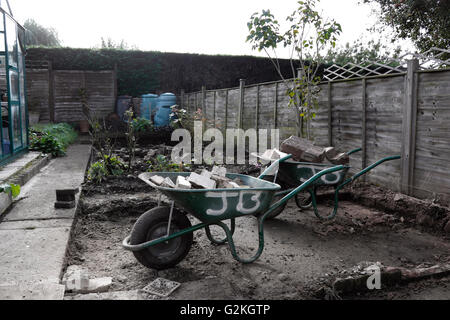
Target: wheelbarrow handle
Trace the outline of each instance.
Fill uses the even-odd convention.
[[[327,168],[319,172],[296,188],[270,207],[267,212],[265,212],[262,218],[263,219],[271,212],[289,200],[297,194],[307,188],[320,178],[325,175],[333,172],[340,171],[349,167],[342,165],[338,165],[330,168]]]
[[[343,183],[344,184],[348,184],[346,183],[352,182],[361,176],[365,174],[374,168],[387,161],[389,161],[401,159],[401,156],[390,156],[382,159],[365,168],[353,176]]]
[[[282,158],[278,159],[271,164],[258,178],[259,179],[263,179],[268,173],[272,171],[272,169],[278,165],[279,165],[280,162],[283,162],[291,158],[292,158],[292,154],[288,154],[288,155]]]
[[[362,148],[358,148],[353,150],[352,150],[346,153],[347,155],[351,155],[357,152],[363,151],[362,150]]]
[[[355,180],[369,171],[381,164],[387,161],[396,160],[402,158],[399,156],[389,156],[391,157],[386,157],[380,160],[365,168],[350,178],[349,178],[335,188],[334,197],[334,207],[332,213],[327,216],[323,216],[319,213],[317,208],[316,197],[314,193],[312,193],[312,201],[314,212],[317,217],[322,220],[328,220],[332,219],[336,216],[338,208],[338,195],[340,190],[346,185],[353,182]]]

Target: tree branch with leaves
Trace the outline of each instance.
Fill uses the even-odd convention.
[[[341,25],[334,21],[324,19],[315,8],[316,4],[319,0],[298,1],[298,8],[285,19],[289,26],[286,31],[282,32],[280,23],[269,10],[264,10],[260,13],[256,12],[251,17],[247,25],[250,32],[246,41],[252,43],[252,50],[264,51],[272,62],[287,89],[287,94],[290,99],[289,105],[295,107],[298,112],[297,123],[299,130],[299,135],[311,138],[311,131],[310,122],[315,118],[318,105],[318,94],[320,90],[318,86],[320,80],[319,71],[324,57],[329,49],[336,46],[337,37],[342,31]],[[277,51],[281,47],[289,49],[292,74],[292,79],[286,79],[281,72]]]

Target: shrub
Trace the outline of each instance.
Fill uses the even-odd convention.
[[[184,167],[185,169],[189,168],[188,166],[184,166],[171,162],[167,157],[162,155],[155,156],[157,157],[153,159],[149,161],[148,160],[149,167],[148,172],[183,172]]]
[[[77,137],[77,132],[73,128],[73,127],[66,123],[61,123],[57,124],[36,124],[30,128],[30,150],[40,151],[46,153],[51,154],[54,156],[60,156],[64,155],[67,147],[69,145],[75,141]]]
[[[147,119],[143,118],[135,118],[137,119],[133,119],[132,124],[136,133],[141,132],[145,132],[152,131],[153,129],[153,125],[151,121]]]
[[[15,184],[6,183],[0,185],[0,192],[8,193],[11,192],[12,197],[15,198],[20,194],[21,187],[20,186]]]
[[[96,162],[91,165],[88,171],[88,180],[96,183],[100,183],[104,181],[109,176],[118,176],[123,174],[127,167],[120,159],[121,158],[105,155],[102,159]]]
[[[88,171],[88,180],[96,183],[100,183],[105,180],[108,175],[108,171],[107,170],[104,162],[103,161],[99,161],[94,163],[93,163],[90,167]]]
[[[46,133],[39,135],[35,133],[31,133],[29,149],[35,151],[40,151],[44,153],[49,154],[56,157],[65,155],[65,149],[61,143],[52,135]]]

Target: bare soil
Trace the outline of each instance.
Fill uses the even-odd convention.
[[[342,201],[337,219],[327,222],[318,221],[311,210],[300,211],[292,200],[278,218],[265,223],[265,248],[262,256],[253,264],[243,265],[233,259],[227,246],[218,246],[210,243],[203,231],[197,231],[194,236],[194,243],[188,256],[177,267],[159,272],[145,268],[138,263],[131,252],[124,250],[120,243],[130,232],[135,221],[147,208],[140,207],[138,199],[145,199],[149,209],[156,205],[157,195],[154,191],[135,194],[106,194],[90,197],[93,203],[98,203],[100,197],[113,204],[104,207],[101,214],[89,211],[90,205],[85,203],[88,212],[80,214],[73,234],[68,263],[82,265],[89,270],[91,277],[113,276],[113,285],[109,291],[117,291],[141,289],[158,277],[181,282],[181,286],[171,298],[196,299],[196,296],[183,297],[183,284],[201,283],[209,279],[221,280],[214,282],[225,285],[222,291],[211,287],[211,292],[206,294],[211,299],[315,299],[317,290],[332,276],[339,276],[339,271],[351,267],[362,261],[381,261],[384,265],[410,267],[422,264],[433,264],[449,260],[450,244],[444,235],[433,235],[416,230],[403,223],[398,217],[348,201]],[[420,282],[399,288],[391,288],[377,292],[344,297],[344,299],[404,299],[427,298],[450,299],[449,279],[437,281]],[[258,247],[256,217],[237,218],[237,228],[234,239],[242,256],[250,256]],[[332,210],[326,200],[319,210]],[[123,210],[116,211],[117,203],[122,203]],[[205,297],[204,291],[198,298]]]
[[[68,255],[68,265],[78,264],[88,269],[91,277],[113,277],[113,283],[110,292],[142,289],[158,277],[180,282],[181,286],[168,299],[323,299],[318,293],[333,278],[337,278],[342,270],[350,268],[363,261],[381,262],[385,266],[413,268],[418,265],[429,265],[450,261],[450,249],[449,236],[441,230],[449,217],[447,208],[406,197],[398,197],[392,192],[367,184],[359,188],[346,188],[343,192],[337,217],[331,221],[319,221],[311,209],[300,211],[292,199],[280,216],[265,223],[265,247],[262,256],[254,263],[244,265],[234,260],[227,245],[220,246],[210,243],[203,229],[194,233],[194,243],[187,257],[174,268],[162,271],[148,269],[138,263],[131,252],[124,250],[121,244],[141,214],[157,205],[159,197],[155,191],[137,178],[138,170],[145,170],[145,162],[138,159],[138,166],[128,175],[110,178],[101,185],[86,183],[83,187],[81,206],[73,232]],[[363,293],[358,293],[339,297],[345,299],[450,299],[450,279],[446,278],[434,279]],[[258,246],[257,220],[253,216],[236,219],[237,227],[234,238],[239,254],[245,257],[253,256]],[[333,203],[326,191],[319,195],[321,212],[331,212]],[[229,166],[228,171],[255,175],[259,172],[258,168],[246,166]],[[420,217],[425,213],[437,222],[438,228],[432,229],[429,221],[424,225]],[[168,155],[170,148],[153,146]],[[161,197],[162,205],[168,205],[168,199]],[[213,232],[222,238],[222,232],[213,228]],[[198,222],[195,218],[189,217],[192,223]]]

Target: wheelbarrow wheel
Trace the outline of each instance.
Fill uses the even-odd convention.
[[[266,218],[268,220],[274,219],[275,218],[281,214],[284,210],[286,206],[288,201],[284,202],[286,203],[280,205],[280,206],[270,213],[268,215]],[[275,203],[284,197],[284,195],[280,195],[282,196],[274,196],[272,201],[271,205]]]
[[[295,195],[295,201],[297,205],[300,209],[308,209],[312,207],[312,197],[310,192],[308,191],[302,191],[304,192],[299,192],[299,193]]]
[[[193,240],[193,234],[191,232],[165,242],[151,246],[145,249],[138,251],[134,251],[133,253],[137,260],[143,265],[151,269],[161,270],[173,267],[185,258],[191,248]],[[130,240],[130,244],[139,244],[166,236],[170,213],[170,207],[158,207],[144,213],[136,222],[131,233]],[[171,234],[182,230],[191,227],[191,223],[187,217],[179,211],[174,208],[172,218],[170,232]]]

